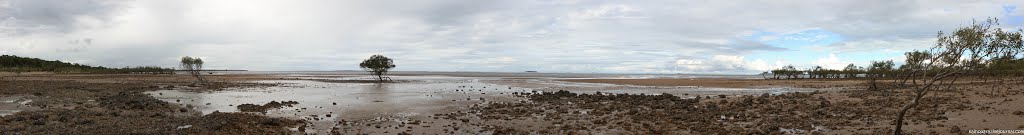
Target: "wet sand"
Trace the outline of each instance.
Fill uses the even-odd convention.
[[[813,88],[853,87],[866,82],[860,79],[810,79],[788,80],[776,80],[754,79],[735,79],[713,78],[691,78],[677,79],[659,78],[657,79],[563,79],[560,81],[591,83],[601,83],[627,85],[650,86],[690,86],[711,87],[734,88],[770,87],[790,87]]]
[[[0,131],[16,133],[96,133],[211,134],[234,133],[245,134],[302,133],[325,134],[564,134],[742,134],[820,133],[831,134],[888,134],[895,110],[906,101],[907,88],[897,88],[893,91],[863,91],[864,80],[760,80],[725,78],[651,78],[637,79],[577,78],[560,76],[526,75],[509,76],[475,73],[466,76],[417,74],[406,76],[394,76],[396,83],[365,83],[366,76],[351,74],[236,74],[211,75],[217,83],[202,86],[192,85],[191,78],[184,75],[93,75],[39,74],[16,76],[1,75],[4,86],[0,86]],[[994,85],[975,82],[962,84],[963,90],[934,92],[920,108],[911,112],[908,125],[912,133],[929,134],[965,133],[970,129],[1024,129],[1019,122],[1024,119],[1024,101],[1020,82],[1000,84],[1000,90],[989,91]],[[286,101],[298,103],[262,108],[266,103]],[[239,105],[243,108],[259,107],[266,110],[242,112]],[[126,122],[138,120],[150,121],[139,123]],[[51,130],[65,127],[69,130]]]

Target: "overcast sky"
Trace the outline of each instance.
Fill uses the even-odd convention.
[[[948,1],[853,0],[801,1],[781,0],[759,1],[709,0],[588,0],[584,1],[526,0],[287,0],[0,0],[0,54],[15,55],[73,62],[91,65],[114,67],[151,65],[173,67],[181,56],[196,56],[205,59],[206,67],[218,69],[278,70],[356,70],[359,62],[373,54],[381,54],[395,59],[396,70],[413,71],[492,71],[515,72],[534,70],[543,72],[608,73],[689,73],[752,74],[790,64],[800,67],[820,65],[830,68],[841,68],[850,63],[861,65],[871,60],[891,59],[902,62],[902,52],[931,47],[939,30],[948,31],[970,23],[972,19],[1001,18],[1001,27],[1017,29],[1022,23],[1021,2],[964,0]]]

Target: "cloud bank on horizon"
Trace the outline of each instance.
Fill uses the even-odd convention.
[[[268,0],[260,1],[238,0],[74,0],[0,0],[0,54],[25,56],[112,67],[155,65],[173,67],[180,56],[198,56],[207,61],[207,67],[218,69],[281,70],[335,70],[358,69],[358,62],[375,53],[395,58],[397,70],[432,71],[499,71],[516,72],[530,70],[545,72],[608,73],[695,73],[752,74],[786,65],[805,67],[816,65],[837,69],[851,63],[862,65],[871,60],[902,60],[902,52],[930,47],[938,30],[947,31],[970,23],[971,19],[1000,18],[1003,27],[1017,29],[1021,24],[1023,10],[1017,9],[1024,1],[909,1],[873,0],[819,1],[687,1],[666,0],[634,1],[599,0],[593,1],[524,0],[508,1],[449,0],[401,1]]]

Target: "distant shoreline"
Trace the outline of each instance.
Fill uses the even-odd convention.
[[[249,72],[249,70],[200,70],[200,72]],[[179,70],[174,70],[174,72],[187,72],[189,71]]]

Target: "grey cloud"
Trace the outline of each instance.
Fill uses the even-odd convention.
[[[8,34],[15,34],[19,35],[26,34],[42,30],[51,30],[59,32],[69,32],[75,30],[78,19],[85,18],[103,21],[109,20],[114,12],[121,8],[120,0],[9,0],[0,2],[0,30]]]

